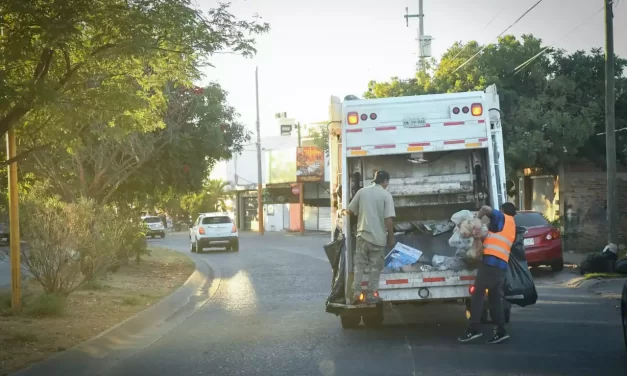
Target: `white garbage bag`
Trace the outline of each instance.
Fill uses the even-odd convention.
[[[454,248],[467,250],[468,249],[472,247],[474,240],[474,238],[470,237],[462,237],[458,229],[456,228],[453,233],[453,234],[449,240],[449,245]]]
[[[473,218],[474,217],[472,213],[468,210],[462,210],[458,212],[457,212],[451,217],[451,221],[456,225],[458,226],[465,220],[469,220]]]
[[[432,261],[432,266],[436,268],[440,271],[452,270],[453,271],[458,271],[466,269],[466,265],[462,259],[454,257],[450,257],[437,255],[434,255]]]

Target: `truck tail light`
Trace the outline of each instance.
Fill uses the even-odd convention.
[[[359,120],[359,116],[357,112],[349,112],[347,115],[347,121],[349,125],[354,125],[358,124]]]
[[[455,115],[459,114],[460,112],[460,111],[459,107],[454,107],[452,111]]]
[[[200,235],[204,235],[205,233],[205,229],[202,227],[200,227],[198,231],[198,232]]]
[[[371,113],[370,115],[370,119],[372,120],[376,120],[377,118],[377,114],[375,113]]]
[[[237,228],[235,224],[233,224],[231,231],[231,233],[235,233],[237,232]]]
[[[471,106],[471,112],[473,116],[481,116],[483,113],[483,109],[482,104],[478,103],[473,103]]]

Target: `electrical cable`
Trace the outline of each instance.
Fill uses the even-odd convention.
[[[535,55],[524,62],[520,64],[515,68],[513,74],[517,74],[532,63],[541,56],[545,52],[553,46],[546,46],[539,52]],[[589,22],[601,12],[605,9],[602,6],[600,9],[567,33],[557,40],[560,41],[566,38],[571,34],[578,30],[581,27]]]
[[[517,19],[504,30],[496,37],[497,40],[502,36],[520,21],[529,13],[541,3],[543,2],[543,0],[539,0],[528,9]],[[480,54],[490,45],[486,44],[476,53],[455,69],[451,74],[453,74],[466,65],[476,58]]]
[[[483,30],[487,29],[497,18],[503,11],[506,8],[502,8],[483,28],[481,29]],[[470,42],[464,44],[454,57],[450,59],[452,61],[456,59],[470,44]]]

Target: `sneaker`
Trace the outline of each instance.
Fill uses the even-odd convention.
[[[463,336],[458,337],[458,341],[464,343],[472,341],[483,336],[483,333],[477,331],[469,328]]]
[[[491,344],[497,344],[502,342],[510,338],[510,336],[504,331],[495,331],[493,337],[486,342],[486,343]]]

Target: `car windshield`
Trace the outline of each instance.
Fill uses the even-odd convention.
[[[214,217],[204,217],[202,220],[202,224],[222,224],[231,223],[231,219],[227,216],[218,216]]]
[[[146,217],[148,218],[144,218],[143,221],[145,223],[159,223],[161,222],[161,218],[157,217]]]
[[[534,212],[526,212],[524,213],[517,213],[515,216],[515,221],[516,225],[528,228],[529,227],[542,226],[546,226],[550,224],[540,213]]]

